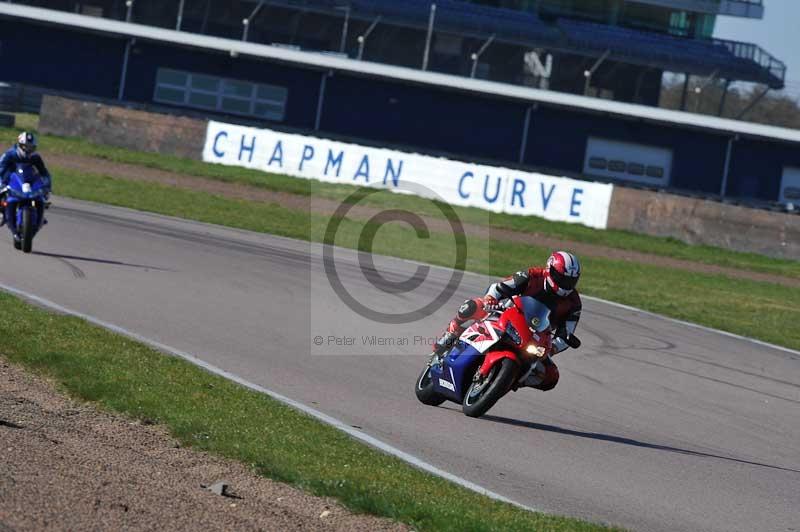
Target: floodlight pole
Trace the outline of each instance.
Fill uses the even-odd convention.
[[[767,94],[771,89],[768,85],[745,109],[741,111],[739,115],[735,118],[738,120],[742,119],[745,115],[755,107]]]
[[[534,103],[534,104],[529,106],[526,110],[523,126],[521,143],[520,146],[519,158],[518,159],[519,164],[524,164],[524,160],[527,149],[528,140],[531,118],[532,112],[538,108],[538,104]]]
[[[185,0],[180,0],[176,24],[176,31],[181,31],[182,22],[184,10]]]
[[[118,93],[118,100],[121,101],[123,100],[127,77],[127,73],[130,54],[131,49],[134,42],[134,38],[130,38],[126,42],[120,79],[120,83]],[[125,4],[126,6],[126,12],[125,23],[130,23],[132,16],[132,11],[134,0],[126,0]]]
[[[729,88],[731,81],[728,79],[726,79],[725,82],[723,93],[721,97],[719,106],[718,111],[718,116],[723,116],[724,110],[725,105]]]
[[[431,3],[430,12],[428,27],[423,59],[422,68],[423,71],[427,70],[429,61],[430,48],[432,37],[435,20],[435,16],[437,7],[435,3]]]
[[[364,51],[365,45],[366,40],[375,28],[382,18],[380,14],[370,25],[363,34],[358,36],[358,40],[359,48],[357,58],[357,60],[362,60]]]
[[[695,87],[694,91],[697,95],[695,102],[695,112],[697,112],[699,108],[701,94],[710,83],[717,77],[719,70],[717,69],[712,72],[699,87]]]
[[[345,11],[345,16],[343,24],[340,42],[339,51],[340,53],[344,53],[346,46],[346,42],[349,29],[349,24],[351,12],[351,5],[339,7],[335,9],[341,9]]]
[[[682,93],[681,97],[680,110],[685,112],[687,102],[688,94],[688,90],[690,79],[690,74],[685,72],[684,76],[685,76]]]
[[[584,95],[588,95],[591,79],[595,72],[608,57],[612,51],[608,48],[602,55],[593,65],[590,69],[585,71],[584,74],[585,78]]]
[[[480,57],[491,44],[494,40],[497,34],[492,34],[489,38],[481,47],[477,52],[471,54],[472,64],[471,72],[470,77],[473,78],[475,77],[477,68],[478,61]]]
[[[206,0],[203,19],[201,26],[200,33],[205,34],[207,30],[208,21],[210,14],[211,4],[211,0]]]
[[[739,136],[738,134],[729,138],[728,140],[725,159],[724,165],[724,169],[720,189],[720,195],[723,199],[727,192],[727,187],[729,175],[731,157],[732,155],[733,143],[739,140]]]
[[[248,17],[242,20],[243,30],[242,41],[248,41],[249,29],[251,23],[258,13],[263,6],[265,0],[260,0]]]
[[[324,105],[327,82],[327,78],[333,75],[332,71],[322,72],[319,90],[317,110],[316,113],[314,130],[319,131],[321,124],[322,116]]]

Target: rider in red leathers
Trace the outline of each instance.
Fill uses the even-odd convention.
[[[500,301],[516,295],[531,296],[546,305],[551,310],[550,321],[555,331],[552,354],[558,353],[569,347],[577,348],[581,343],[573,335],[580,317],[582,305],[579,295],[575,288],[580,277],[581,267],[577,257],[570,253],[562,251],[551,253],[544,268],[533,267],[516,273],[502,281],[492,284],[485,296],[465,301],[443,335],[436,343],[435,353],[441,354],[448,350],[459,337],[463,331],[475,321],[484,318],[488,312],[497,308]],[[550,390],[556,386],[559,378],[558,368],[549,356],[544,361],[545,372],[541,373],[532,373],[523,384],[545,391]]]

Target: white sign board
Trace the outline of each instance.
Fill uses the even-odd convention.
[[[670,149],[594,137],[588,137],[583,173],[657,186],[668,186],[670,179],[673,154]]]
[[[784,167],[780,191],[779,202],[784,203],[792,203],[800,207],[800,168],[792,167]]]
[[[430,196],[454,205],[476,207],[496,212],[538,216],[551,220],[579,223],[596,228],[606,228],[613,185],[576,180],[384,149],[368,147],[325,139],[210,121],[208,125],[203,161],[250,168],[297,177],[335,183],[384,188],[396,192]]]

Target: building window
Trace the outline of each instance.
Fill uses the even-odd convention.
[[[154,101],[167,104],[209,110],[222,113],[254,117],[272,121],[284,121],[288,90],[283,87],[255,83],[169,69],[160,68],[157,73]]]

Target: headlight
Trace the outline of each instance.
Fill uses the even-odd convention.
[[[509,323],[506,328],[505,333],[510,337],[513,342],[517,344],[521,344],[521,338],[518,332],[513,325]]]
[[[540,358],[545,356],[546,352],[546,347],[540,346],[533,344],[529,344],[526,348],[526,352]]]

